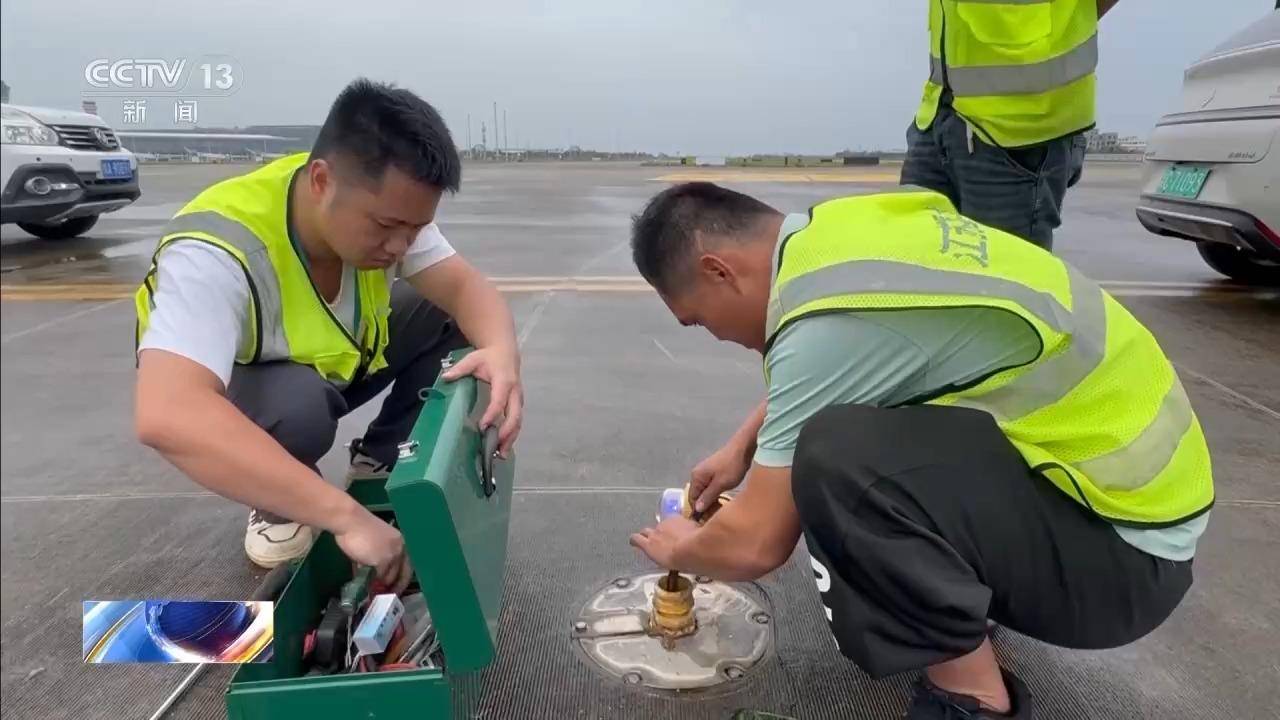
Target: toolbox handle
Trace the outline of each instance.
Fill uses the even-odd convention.
[[[480,484],[485,497],[490,498],[496,491],[496,478],[494,466],[500,440],[498,426],[491,425],[483,431],[479,453]],[[418,398],[425,402],[434,394],[439,392],[433,388],[427,387],[419,389]],[[446,357],[446,362],[441,364],[446,368],[451,365]]]
[[[496,490],[496,479],[494,467],[499,441],[499,432],[496,425],[490,425],[483,433],[480,451],[481,486],[486,498],[491,497]]]

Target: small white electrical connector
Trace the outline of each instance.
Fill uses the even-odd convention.
[[[374,596],[352,637],[353,642],[360,655],[375,655],[385,651],[396,628],[400,623],[404,613],[404,608],[399,598],[393,592]]]

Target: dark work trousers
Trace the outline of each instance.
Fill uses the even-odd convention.
[[[888,409],[839,404],[818,412],[800,432],[792,472],[792,487],[830,627],[841,652],[875,678],[937,664],[975,650],[987,635],[986,619],[1052,645],[1071,648],[1103,649],[1125,645],[1152,631],[1170,615],[1192,584],[1191,561],[1176,562],[1149,555],[1126,543],[1113,529],[1030,468],[988,414],[971,409],[925,405]]]
[[[407,281],[393,282],[388,345],[385,353],[389,366],[340,390],[307,366],[288,361],[235,366],[227,392],[231,402],[267,432],[295,458],[313,469],[333,445],[339,419],[377,396],[390,385],[391,390],[362,439],[363,451],[378,461],[392,466],[397,456],[397,445],[408,436],[423,404],[418,392],[435,384],[443,357],[468,343],[451,318],[424,299]]]
[[[1061,210],[1066,191],[1080,179],[1084,162],[1085,136],[1078,134],[1027,147],[1006,149],[986,143],[975,131],[971,145],[965,122],[953,109],[944,95],[933,123],[922,132],[912,120],[907,132],[908,153],[900,175],[900,184],[920,186],[947,195],[960,214],[984,224],[1021,237],[1047,250],[1052,250],[1053,232],[1061,223]]]

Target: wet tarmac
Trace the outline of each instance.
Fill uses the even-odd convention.
[[[505,609],[485,716],[512,717],[513,689],[575,688],[576,696],[549,696],[526,717],[677,717],[723,718],[742,705],[803,717],[896,717],[904,679],[873,684],[830,646],[802,547],[788,564],[759,583],[778,610],[778,651],[759,683],[716,698],[670,700],[602,684],[568,653],[567,622],[588,592],[612,576],[651,569],[627,544],[627,531],[651,518],[661,488],[684,483],[690,467],[726,439],[761,393],[758,358],[675,322],[634,273],[626,242],[630,215],[667,182],[696,171],[617,164],[468,165],[461,194],[445,199],[439,223],[454,246],[506,289],[520,328],[529,408],[519,453]],[[185,674],[185,669],[80,665],[80,600],[157,596],[232,598],[251,589],[260,575],[242,555],[244,510],[197,487],[131,437],[133,294],[163,223],[200,188],[247,166],[144,166],[142,200],[102,221],[84,238],[58,242],[35,240],[12,225],[0,231],[0,390],[3,397],[0,484],[3,715],[26,718],[144,718]],[[1280,292],[1233,285],[1205,266],[1191,244],[1148,234],[1133,217],[1140,167],[1128,164],[1091,164],[1068,197],[1057,252],[1103,284],[1151,329],[1178,367],[1213,451],[1218,501],[1195,563],[1196,585],[1169,623],[1130,647],[1100,653],[1051,649],[1002,630],[996,640],[1003,658],[1033,684],[1047,718],[1268,718],[1280,703],[1280,382]],[[699,169],[788,211],[801,211],[818,199],[891,185],[885,167],[782,180],[766,173]],[[207,673],[171,717],[221,718],[225,670]],[[372,403],[343,420],[338,442],[356,435],[374,411]],[[345,468],[342,447],[336,447],[321,467],[336,482]],[[537,581],[549,571],[557,579],[554,592]]]

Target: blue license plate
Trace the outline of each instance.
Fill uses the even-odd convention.
[[[130,161],[127,159],[110,159],[101,161],[101,174],[104,179],[128,179],[132,177],[132,170]]]

